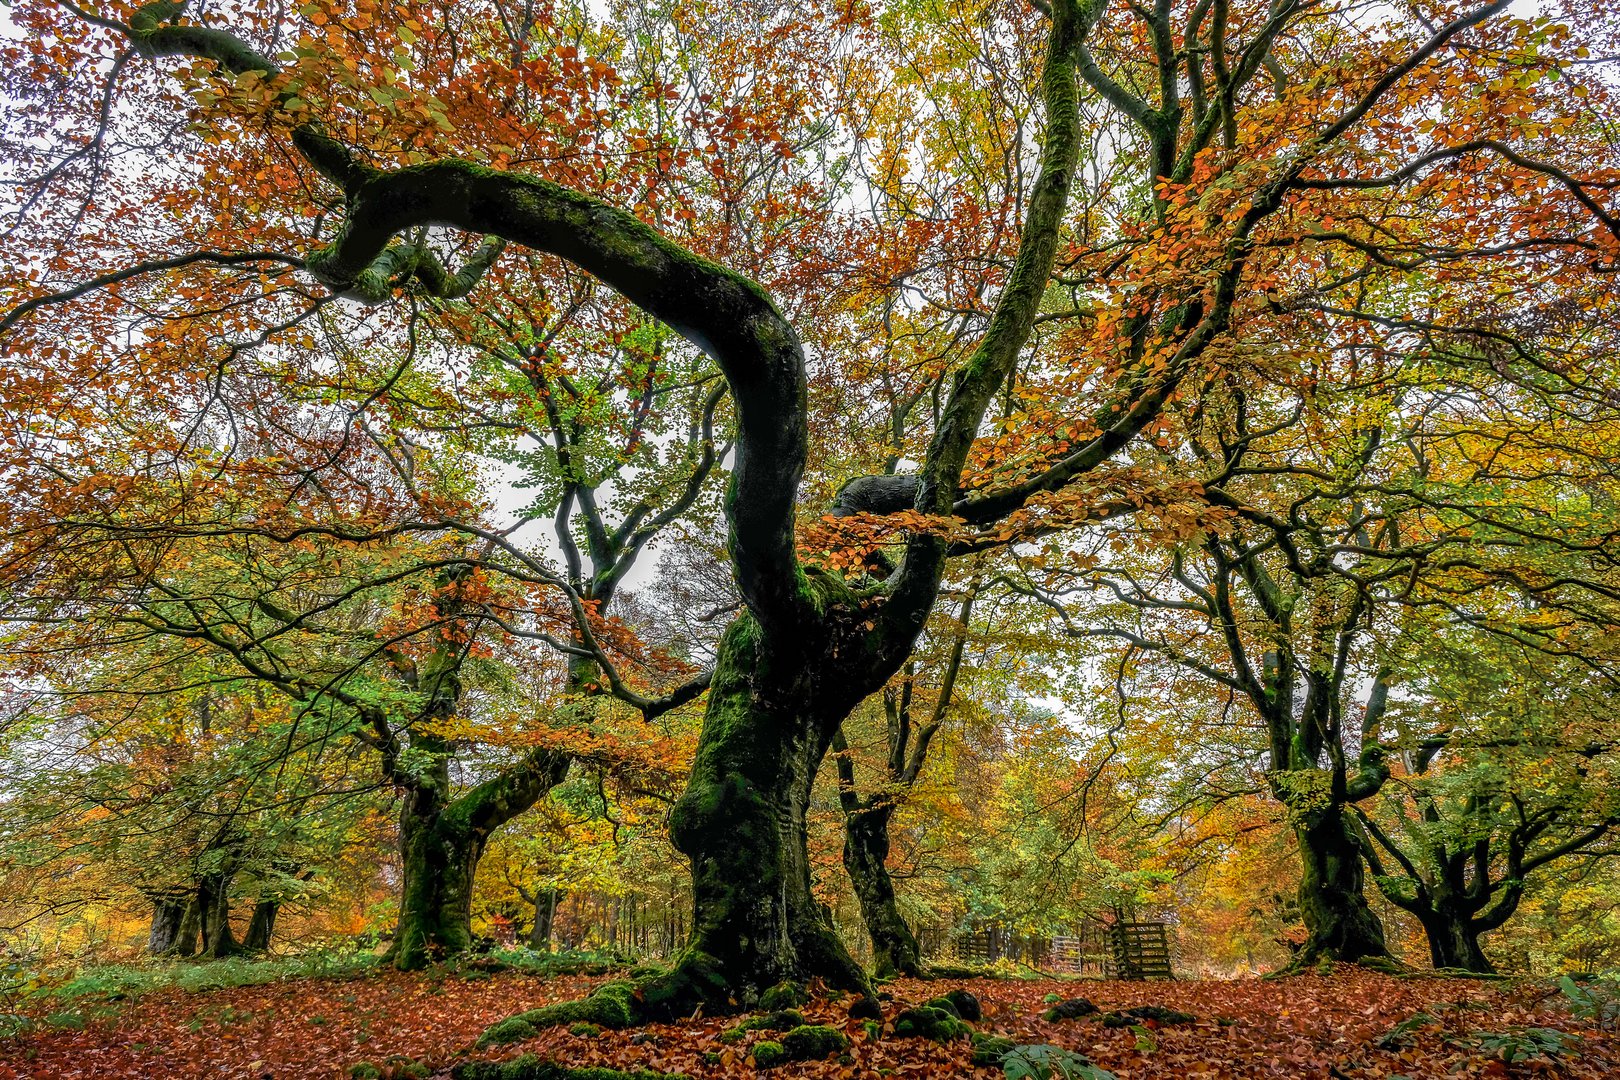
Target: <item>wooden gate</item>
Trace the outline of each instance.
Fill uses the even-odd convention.
[[[1133,980],[1155,978],[1174,979],[1167,925],[1162,922],[1134,922],[1120,921],[1113,924],[1109,929],[1113,978]]]

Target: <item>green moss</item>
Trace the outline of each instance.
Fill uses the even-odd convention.
[[[860,995],[850,1006],[848,1011],[850,1018],[865,1020],[881,1020],[883,1015],[880,1003],[877,998],[870,995]]]
[[[781,1043],[772,1041],[763,1041],[753,1046],[752,1053],[756,1067],[762,1069],[768,1069],[787,1061],[786,1051]]]
[[[451,1073],[453,1080],[687,1080],[683,1075],[640,1070],[626,1071],[608,1068],[592,1067],[573,1068],[542,1059],[532,1054],[527,1054],[507,1062],[469,1062],[456,1066]]]
[[[809,1002],[807,990],[801,985],[787,980],[769,988],[761,994],[759,1002],[760,1009],[768,1011],[784,1010],[801,1007]]]
[[[825,1025],[801,1025],[787,1032],[781,1039],[782,1046],[792,1060],[815,1060],[841,1053],[849,1047],[849,1040],[841,1030]]]
[[[381,1069],[376,1065],[370,1062],[361,1062],[350,1067],[349,1074],[351,1080],[381,1080],[382,1074]]]
[[[526,1040],[538,1034],[538,1028],[526,1018],[527,1014],[520,1014],[495,1023],[486,1029],[479,1038],[476,1045],[480,1048]]]
[[[972,1063],[977,1066],[999,1067],[1005,1055],[1016,1047],[1017,1043],[1014,1039],[1003,1036],[977,1033],[971,1036],[972,1054]]]
[[[923,1007],[937,1009],[948,1013],[961,1020],[961,1015],[955,1003],[947,997],[941,996],[930,999],[924,1003]]]
[[[798,1009],[784,1009],[775,1012],[750,1018],[722,1032],[719,1036],[720,1040],[727,1043],[740,1042],[746,1034],[753,1031],[786,1031],[806,1024],[806,1017]]]
[[[563,1025],[591,1024],[604,1028],[620,1029],[632,1026],[641,1020],[636,984],[624,981],[614,981],[602,985],[585,999],[546,1006],[516,1015],[491,1026],[479,1039],[480,1047],[532,1037],[540,1028]]]
[[[572,1025],[569,1029],[570,1034],[580,1037],[593,1039],[599,1037],[603,1030],[599,1025],[586,1021],[582,1021]]]
[[[877,1040],[881,1035],[882,1026],[879,1021],[867,1019],[863,1021],[861,1026],[866,1035],[869,1040]]]
[[[974,1022],[981,1020],[983,1014],[981,1004],[975,995],[963,988],[957,988],[949,991],[943,996],[955,1006],[956,1013],[964,1020]]]
[[[898,1037],[919,1037],[938,1042],[944,1042],[967,1037],[971,1034],[971,1028],[952,1012],[924,1005],[904,1010],[895,1018],[893,1032]]]
[[[1048,1022],[1056,1022],[1090,1015],[1099,1012],[1098,1007],[1087,999],[1081,998],[1073,998],[1058,1003],[1043,1012],[1042,1019]]]

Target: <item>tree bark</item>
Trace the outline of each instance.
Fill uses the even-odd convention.
[[[571,759],[566,754],[538,748],[522,761],[451,801],[447,754],[442,747],[432,750],[437,762],[430,775],[422,777],[406,789],[400,816],[400,844],[403,873],[399,918],[388,959],[401,970],[415,970],[471,947],[470,911],[476,870],[491,832],[528,808],[564,778]]]
[[[1305,964],[1323,958],[1347,962],[1389,957],[1383,925],[1366,901],[1361,845],[1344,808],[1332,801],[1325,808],[1303,812],[1294,829],[1304,870],[1297,897],[1309,936],[1296,963]]]
[[[528,945],[532,951],[550,951],[552,947],[552,932],[556,909],[561,897],[561,890],[554,888],[545,888],[537,894],[534,902],[535,910],[535,918]]]
[[[177,934],[168,954],[177,957],[189,957],[197,955],[201,936],[201,911],[195,890],[187,901]]]
[[[1479,942],[1481,930],[1468,915],[1441,907],[1428,913],[1419,914],[1419,919],[1424,928],[1430,949],[1432,966],[1438,969],[1443,968],[1457,969],[1480,974],[1493,974],[1495,969],[1483,952]]]
[[[733,623],[722,640],[697,753],[687,787],[671,814],[672,841],[691,860],[695,906],[693,930],[672,981],[648,994],[648,1008],[679,1015],[702,1003],[752,1002],[760,992],[780,982],[820,978],[837,987],[867,991],[866,977],[834,932],[812,894],[806,822],[813,780],[842,716],[837,703],[818,703],[808,655],[779,657],[764,650],[754,617],[745,614]],[[824,678],[832,682],[838,666],[830,664]]]
[[[883,806],[846,816],[843,860],[860,904],[863,919],[872,943],[874,976],[882,980],[900,975],[919,976],[922,968],[919,945],[909,926],[899,913],[893,883],[886,866],[890,846],[888,832],[893,805]]]
[[[153,909],[147,951],[149,955],[181,955],[176,951],[182,940],[182,929],[192,902],[191,894],[172,894],[153,897]]]
[[[434,790],[425,788],[406,792],[400,816],[400,845],[403,874],[398,922],[388,959],[401,970],[416,970],[471,947],[470,911],[474,876],[484,845],[484,839],[441,810]]]
[[[196,896],[196,907],[199,917],[202,956],[217,959],[234,955],[241,951],[233,935],[229,922],[230,901],[229,892],[233,875],[226,873],[205,874],[199,884]]]
[[[255,905],[250,921],[242,942],[242,947],[245,951],[263,953],[269,950],[280,906],[279,900],[261,898]]]

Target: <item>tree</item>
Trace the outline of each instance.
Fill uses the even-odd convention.
[[[972,615],[976,587],[963,599],[931,707],[922,723],[914,723],[913,712],[918,687],[915,662],[908,663],[898,686],[885,686],[882,695],[887,751],[879,785],[863,796],[856,787],[855,762],[842,724],[831,740],[838,777],[838,797],[844,820],[843,862],[855,891],[872,945],[874,975],[878,978],[922,975],[921,953],[915,935],[899,912],[887,863],[890,848],[889,829],[896,808],[923,771],[930,746],[952,706]]]
[[[237,32],[188,22],[170,2],[139,8],[126,22],[90,15],[97,36],[138,57],[188,62],[213,132],[237,117],[263,124],[265,144],[292,151],[279,166],[298,200],[310,183],[341,223],[313,245],[278,224],[254,234],[270,250],[143,260],[62,291],[27,288],[3,327],[138,276],[204,263],[290,266],[336,296],[380,303],[406,287],[417,297],[466,297],[512,244],[569,260],[711,355],[725,375],[736,416],[736,451],[725,504],[733,571],[746,608],[722,638],[691,778],[671,818],[674,842],[693,860],[694,937],[674,972],[639,988],[642,1016],[671,1016],[748,1000],[779,979],[816,977],[864,989],[867,983],[811,902],[803,816],[814,774],[845,715],[902,668],[933,606],[950,556],[1072,523],[1129,479],[1092,477],[1160,415],[1194,370],[1211,362],[1238,319],[1265,310],[1264,295],[1289,254],[1314,242],[1319,229],[1279,224],[1362,179],[1365,148],[1347,136],[1365,129],[1370,146],[1407,112],[1400,95],[1448,61],[1451,48],[1506,8],[1506,0],[1451,14],[1434,30],[1422,18],[1397,18],[1375,48],[1361,50],[1323,32],[1319,13],[1289,4],[1232,17],[1225,5],[1194,6],[1185,36],[1212,47],[1177,49],[1168,5],[1105,17],[1104,5],[1061,0],[1009,18],[1044,44],[1039,80],[1041,148],[1021,197],[1021,232],[1004,268],[983,281],[997,297],[972,345],[950,356],[936,411],[913,435],[927,446],[916,471],[846,484],[834,510],[886,514],[900,556],[880,579],[816,564],[796,550],[797,495],[809,451],[805,358],[796,329],[752,278],[694,254],[640,218],[580,189],[591,177],[562,167],[563,183],[512,170],[509,142],[461,140],[475,160],[439,151],[443,101],[368,72],[343,51],[376,20],[368,7],[346,24],[323,9],[304,17],[335,45],[299,45],[287,66],[259,51],[274,29],[245,17]],[[1118,159],[1134,176],[1103,236],[1066,218],[1083,134],[1079,88],[1083,80],[1127,130]],[[1268,67],[1317,64],[1317,45],[1349,69],[1332,95],[1280,77],[1282,107],[1253,107],[1251,82]],[[1089,351],[1086,363],[1024,363],[1038,317],[1069,324],[1052,342]],[[484,238],[452,273],[423,230],[440,225]],[[1566,201],[1593,203],[1582,181],[1512,152],[1501,159],[1556,184]],[[1395,151],[1418,172],[1442,160],[1496,150],[1473,145],[1429,152],[1402,144]],[[1006,390],[1008,439],[979,439],[993,401]],[[1609,252],[1616,238],[1585,230],[1566,249]],[[317,98],[313,73],[331,71],[339,107]],[[1156,76],[1154,102],[1129,87],[1142,69]],[[1037,423],[1018,419],[1019,406],[1051,401]],[[442,513],[419,527],[474,530]],[[1118,43],[1122,60],[1112,75],[1097,63]],[[1313,37],[1312,48],[1286,49],[1290,33]],[[1054,281],[1070,294],[1042,312]],[[1076,237],[1054,279],[1061,240]],[[67,40],[83,40],[83,23],[68,22]],[[1317,175],[1338,164],[1354,176]]]
[[[86,904],[149,910],[146,949],[153,954],[218,957],[268,949],[279,904],[323,889],[345,845],[373,804],[373,784],[356,785],[348,772],[355,748],[313,716],[303,718],[261,687],[239,688],[225,665],[195,652],[167,655],[161,640],[141,638],[110,643],[89,664],[80,658],[35,672],[27,720],[9,726],[3,743],[13,823],[2,845],[16,902],[58,912],[73,902],[71,880],[86,872],[101,892]],[[243,937],[232,929],[232,910],[244,895],[256,897]],[[27,884],[28,872],[45,874],[44,888]]]
[[[1613,690],[1603,679],[1579,677],[1579,666],[1478,631],[1471,634],[1423,636],[1422,668],[1415,681],[1428,693],[1402,704],[1388,751],[1398,770],[1375,804],[1356,808],[1370,838],[1366,854],[1379,889],[1391,903],[1411,913],[1424,926],[1433,966],[1488,973],[1495,970],[1478,939],[1502,926],[1516,913],[1534,874],[1551,866],[1606,855],[1613,849],[1603,841],[1616,822],[1610,775],[1614,748],[1603,719]]]

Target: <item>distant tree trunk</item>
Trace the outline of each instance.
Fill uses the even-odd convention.
[[[181,933],[192,898],[189,894],[170,894],[153,897],[153,909],[147,951],[151,955],[173,955],[181,939]]]
[[[921,974],[920,947],[911,929],[899,913],[892,881],[886,866],[890,846],[888,831],[894,808],[891,803],[870,810],[847,815],[843,860],[860,904],[863,919],[872,943],[874,976],[887,979],[899,975],[916,976]]]
[[[197,954],[201,935],[201,911],[195,890],[187,898],[182,918],[175,937],[167,955],[179,957],[189,957]]]
[[[241,948],[234,938],[229,923],[230,898],[229,889],[233,875],[226,873],[206,874],[198,886],[196,901],[201,937],[201,955],[210,958],[223,958],[240,952]]]
[[[1362,848],[1344,808],[1332,801],[1325,808],[1303,811],[1295,829],[1303,870],[1297,898],[1309,937],[1299,955],[1299,963],[1309,963],[1324,957],[1346,962],[1389,957],[1382,923],[1365,900]]]
[[[532,751],[526,759],[454,800],[445,798],[450,789],[447,754],[440,753],[435,773],[406,789],[401,810],[400,835],[403,877],[399,919],[389,957],[400,970],[416,970],[432,961],[467,950],[472,944],[470,917],[473,885],[477,866],[492,830],[530,807],[565,776],[571,759],[565,754],[543,749]]]
[[[1492,974],[1496,970],[1483,952],[1479,942],[1480,930],[1470,916],[1442,907],[1438,910],[1418,914],[1430,947],[1432,965],[1436,968],[1450,968],[1481,974]]]
[[[536,951],[550,951],[552,946],[552,931],[557,905],[560,899],[561,891],[555,888],[548,888],[540,891],[534,899],[535,917],[529,940],[529,948]]]
[[[245,951],[263,953],[269,950],[281,902],[278,900],[261,898],[255,905],[241,946]]]

